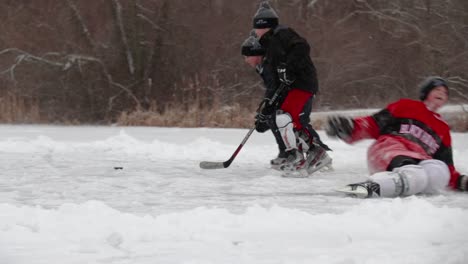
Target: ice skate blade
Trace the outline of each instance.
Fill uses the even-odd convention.
[[[351,186],[346,186],[344,187],[339,189],[335,189],[334,191],[346,194],[347,196],[351,197],[365,199],[363,198],[368,198],[368,192],[366,188],[361,186],[356,186],[353,190],[353,187]]]
[[[270,168],[278,171],[284,171],[280,168],[283,168],[281,167],[285,165],[283,164],[279,164],[281,165],[271,165]]]
[[[307,170],[309,174],[312,174],[317,171],[333,171],[332,163],[332,159],[331,158],[327,156],[324,160],[320,161],[319,163],[314,166],[308,168]]]
[[[306,169],[299,166],[294,165],[290,164],[285,164],[287,165],[280,166],[279,171],[283,172],[282,173],[281,177],[296,178],[301,178],[308,177],[309,174],[308,173]]]
[[[305,178],[309,176],[309,173],[304,169],[300,170],[290,171],[281,171],[284,173],[280,176],[287,178]]]

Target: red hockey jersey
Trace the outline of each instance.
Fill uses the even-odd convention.
[[[442,161],[448,165],[451,175],[449,186],[456,189],[457,180],[460,175],[454,167],[452,154],[450,128],[440,115],[428,109],[423,102],[409,99],[402,99],[393,103],[389,104],[386,108],[371,116],[363,117],[354,119],[354,129],[350,138],[346,142],[352,143],[362,139],[372,138],[377,140],[370,147],[368,151],[368,165],[370,173],[385,171],[394,157],[402,155],[414,158],[419,160],[432,159],[437,159]]]

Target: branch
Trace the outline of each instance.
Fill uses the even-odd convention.
[[[16,81],[14,71],[23,61],[30,61],[43,63],[52,66],[62,68],[66,67],[64,63],[57,62],[33,55],[24,51],[20,49],[14,48],[8,48],[1,51],[0,52],[0,56],[5,54],[12,53],[20,53],[16,56],[15,63],[5,70],[0,72],[0,74],[10,73],[10,77],[15,83]]]
[[[108,71],[104,64],[101,60],[94,57],[92,57],[81,55],[68,55],[67,57],[70,62],[80,61],[81,60],[94,62],[99,64],[107,80],[110,85],[115,86],[126,92],[129,97],[133,99],[138,108],[141,104],[140,102],[133,92],[128,87],[114,81],[111,74]]]
[[[390,21],[404,26],[417,34],[417,38],[421,40],[424,34],[418,26],[413,23],[397,18],[398,17],[388,15],[375,9],[365,0],[360,0],[357,2],[364,4],[368,10],[366,11],[358,10],[351,13],[334,23],[336,26],[344,23],[348,20],[356,16],[363,15],[367,15],[375,17],[379,20],[386,21]],[[410,17],[410,15],[406,13],[399,12],[391,12],[392,15],[396,15],[398,14],[404,17]],[[387,33],[393,34],[391,31]]]
[[[75,17],[79,23],[87,41],[88,41],[88,43],[94,50],[96,47],[96,45],[94,41],[91,36],[90,32],[84,21],[77,7],[72,0],[67,0],[67,2],[69,6],[72,10]]]
[[[0,72],[2,74],[9,73],[13,81],[16,82],[14,71],[21,63],[26,62],[36,62],[45,64],[50,66],[57,67],[63,70],[67,70],[74,64],[80,65],[81,61],[85,61],[97,63],[101,68],[103,73],[107,80],[110,85],[115,86],[126,92],[129,97],[132,98],[138,108],[140,106],[140,102],[131,90],[127,87],[119,83],[117,83],[113,80],[112,75],[108,72],[107,68],[103,62],[99,59],[94,57],[74,54],[64,56],[60,57],[63,62],[53,61],[42,57],[36,56],[22,50],[15,48],[8,48],[0,51],[0,56],[5,54],[12,53],[19,53],[16,57],[15,63],[5,70]],[[49,53],[49,55],[52,54],[57,57],[58,53]]]
[[[146,16],[142,14],[138,14],[137,17],[138,17],[150,24],[152,28],[156,30],[165,31],[165,30],[156,24],[147,17]]]
[[[134,61],[128,42],[126,35],[125,29],[123,24],[122,13],[122,8],[119,2],[119,0],[113,0],[113,2],[116,14],[117,19],[117,23],[121,34],[122,42],[125,48],[126,52],[128,65],[130,74],[133,75],[135,71]]]
[[[466,90],[468,87],[468,80],[463,78],[459,76],[454,76],[456,77],[452,77],[448,78],[448,81],[451,83],[457,84],[458,85],[464,88],[465,89],[461,89],[453,86],[450,86],[450,91],[454,91],[456,93],[461,97],[467,100],[468,100],[468,95],[466,95]]]

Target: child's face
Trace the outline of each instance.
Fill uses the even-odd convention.
[[[438,86],[431,90],[431,91],[428,95],[425,101],[429,104],[436,110],[446,104],[448,100],[448,92],[446,87],[442,86]]]
[[[245,56],[244,59],[245,62],[250,65],[250,66],[255,68],[257,65],[261,63],[262,56]]]

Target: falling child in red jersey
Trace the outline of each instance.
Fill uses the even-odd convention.
[[[350,144],[363,139],[373,139],[377,140],[368,148],[368,168],[371,175],[368,181],[349,185],[339,191],[362,197],[370,197],[374,196],[391,197],[436,193],[448,186],[453,189],[464,191],[468,191],[468,177],[457,172],[453,163],[450,129],[448,125],[436,111],[448,101],[449,91],[447,82],[439,77],[430,77],[420,87],[420,100],[402,99],[390,104],[385,108],[373,115],[353,119],[342,116],[333,116],[328,118],[326,132],[330,137],[336,137]]]

